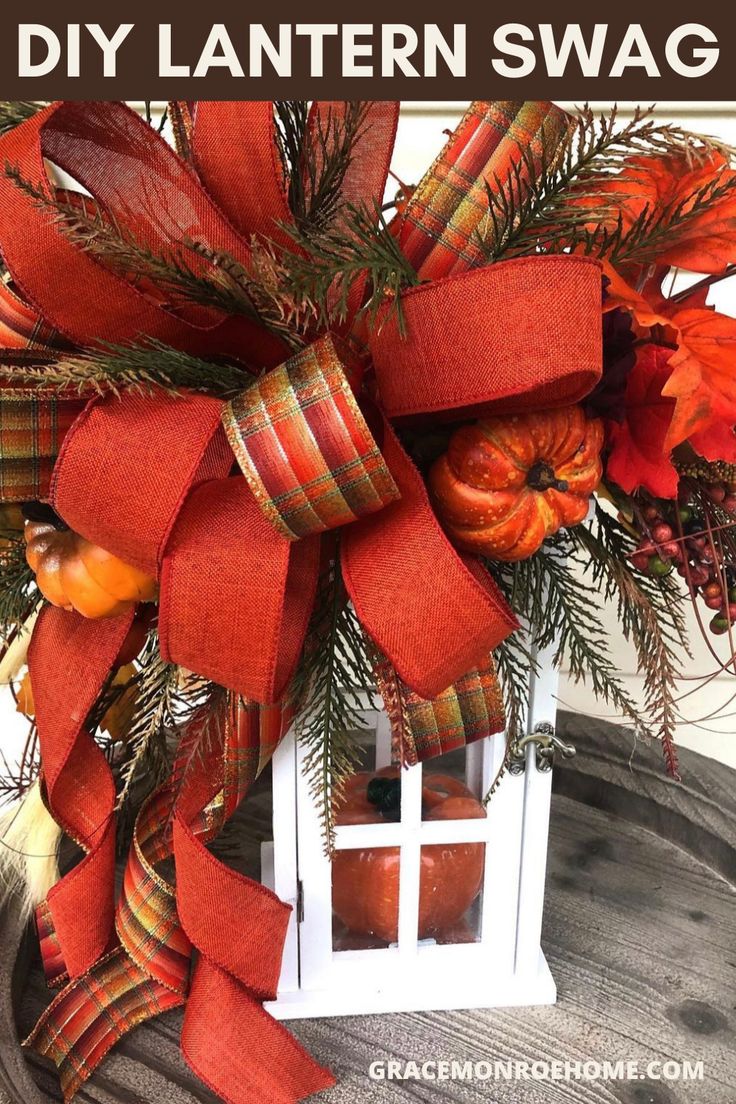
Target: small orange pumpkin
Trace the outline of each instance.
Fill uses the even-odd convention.
[[[157,581],[71,530],[57,528],[51,521],[29,520],[25,524],[26,560],[35,573],[39,590],[50,603],[68,610],[75,610],[87,618],[101,618],[118,616],[140,602],[153,600],[157,594]]]
[[[461,428],[452,436],[446,453],[435,463],[429,474],[429,484],[437,514],[451,539],[461,547],[500,561],[518,561],[529,557],[558,529],[579,524],[587,514],[589,498],[603,476],[600,455],[603,442],[603,425],[600,419],[589,419],[579,405],[555,410],[489,418]]]
[[[351,933],[378,937],[388,943],[396,942],[398,935],[400,853],[397,847],[339,850],[333,856],[333,911]],[[480,891],[484,868],[484,845],[480,843],[424,845],[421,850],[419,916],[419,938],[441,937],[462,928],[462,919]],[[464,784],[448,775],[430,774],[424,780],[422,794],[423,820],[455,820],[484,818],[486,814],[484,807]],[[393,780],[398,798],[399,768],[387,768],[375,774],[360,772],[349,780],[336,819],[337,824],[375,823],[382,819],[369,795],[371,783],[380,778]]]

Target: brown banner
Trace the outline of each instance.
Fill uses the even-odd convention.
[[[31,0],[25,5],[5,4],[0,18],[0,90],[6,99],[267,99],[274,98],[466,100],[472,98],[528,98],[632,100],[728,100],[734,93],[733,73],[736,66],[736,16],[728,4],[712,2],[694,5],[678,0],[660,6],[622,0],[614,6],[585,3],[492,5],[450,5],[433,0],[411,5],[375,0],[363,10],[334,0],[244,4],[239,0],[214,0],[191,8],[180,3],[121,0],[111,3]]]

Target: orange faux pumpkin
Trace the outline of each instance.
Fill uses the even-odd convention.
[[[70,530],[58,528],[49,521],[29,520],[25,524],[26,560],[36,575],[36,582],[42,594],[53,605],[78,612],[89,619],[118,616],[139,602],[152,600],[157,594],[156,580]]]
[[[429,484],[437,514],[451,539],[461,547],[500,561],[516,561],[530,557],[547,537],[563,527],[575,526],[586,517],[590,496],[602,478],[600,454],[603,442],[603,425],[600,419],[589,419],[579,405],[555,410],[489,418],[459,429],[452,437],[447,451],[430,471]]]
[[[396,942],[398,935],[400,853],[397,847],[339,850],[333,857],[333,910],[348,930],[357,934],[375,936],[388,943]],[[419,938],[441,937],[462,927],[462,919],[480,891],[484,869],[484,845],[479,843],[424,845],[421,850],[419,917]],[[425,778],[422,792],[423,820],[455,820],[484,818],[486,814],[484,807],[463,783],[447,775],[433,774]],[[383,819],[367,796],[371,780],[382,777],[399,780],[398,768],[388,768],[376,774],[358,773],[348,783],[343,802],[336,817],[337,824],[375,823]]]

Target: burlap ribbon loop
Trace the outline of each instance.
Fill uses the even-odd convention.
[[[392,420],[431,414],[435,420],[479,416],[488,413],[560,406],[576,402],[593,388],[600,375],[602,358],[602,329],[590,321],[600,315],[602,295],[600,262],[580,256],[559,255],[519,258],[422,285],[404,292],[401,305],[410,342],[401,337],[395,310],[386,306],[369,340],[383,411]]]
[[[251,247],[231,226],[189,168],[154,130],[122,103],[66,102],[53,104],[2,137],[2,161],[16,169],[22,179],[50,195],[52,188],[43,159],[56,163],[91,194],[99,209],[126,227],[140,245],[158,255],[168,255],[188,239],[226,251],[247,265]],[[79,249],[64,231],[53,209],[43,207],[5,173],[0,176],[0,252],[21,294],[55,330],[77,345],[124,343],[143,336],[192,352],[225,354],[262,363],[278,363],[282,345],[246,318],[196,313],[186,318]]]
[[[451,545],[434,516],[422,478],[387,423],[384,441],[384,457],[400,491],[400,499],[375,516],[347,528],[342,539],[342,566],[344,581],[362,625],[409,687],[424,698],[434,698],[469,671],[483,663],[486,656],[518,625],[515,617],[491,577],[471,560],[465,561]],[[373,585],[377,563],[382,564],[380,589]]]

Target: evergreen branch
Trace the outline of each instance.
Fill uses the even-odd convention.
[[[521,635],[518,631],[503,641],[494,652],[494,660],[504,702],[506,745],[502,763],[485,796],[483,802],[486,806],[497,790],[508,769],[512,747],[523,735],[529,710],[530,673],[539,670],[534,658],[524,643]]]
[[[216,739],[221,738],[227,690],[161,659],[156,633],[152,633],[138,662],[139,669],[133,679],[121,687],[124,694],[133,684],[137,690],[135,708],[125,742],[127,757],[116,769],[119,784],[118,803],[118,848],[122,853],[129,847],[136,816],[145,799],[168,778],[172,793],[171,817],[174,812],[174,801],[186,783],[192,770],[199,764]],[[95,711],[98,725],[111,702],[107,693]],[[108,690],[116,691],[113,683]]]
[[[178,666],[163,660],[160,653],[157,634],[151,633],[139,660],[140,672],[137,684],[138,693],[135,711],[126,743],[129,755],[120,772],[120,786],[117,805],[119,810],[129,806],[135,789],[141,784],[147,796],[164,780],[170,767],[168,745],[169,739],[177,726],[177,707],[179,703],[181,672]]]
[[[297,737],[306,749],[304,769],[312,795],[319,809],[326,851],[330,854],[334,847],[335,815],[344,796],[345,782],[360,764],[360,733],[366,731],[361,712],[360,693],[374,694],[373,674],[365,653],[365,644],[360,626],[349,604],[338,566],[334,565],[322,584],[302,663],[290,691],[291,700],[302,704],[297,726]]]
[[[503,695],[506,718],[506,730],[511,742],[518,740],[523,734],[529,707],[529,674],[538,669],[531,652],[524,643],[520,632],[515,632],[504,641],[494,652],[494,660]]]
[[[303,205],[303,196],[298,197],[298,191],[304,188],[301,173],[305,149],[308,139],[309,109],[308,101],[299,100],[295,101],[274,101],[275,135],[276,146],[280,160],[284,187],[287,188],[290,208],[293,214]]]
[[[167,104],[162,112],[157,124],[154,120],[153,101],[144,100],[144,116],[146,123],[160,135],[162,134],[169,119],[169,105]]]
[[[620,172],[624,156],[635,148],[653,128],[653,123],[638,109],[630,122],[622,128],[617,127],[617,112],[614,107],[609,116],[598,117],[586,106],[555,147],[542,134],[540,155],[527,147],[519,147],[518,157],[512,164],[505,177],[487,181],[488,217],[479,230],[479,239],[489,261],[536,252],[542,243],[549,250],[566,247],[571,235],[582,232],[591,221],[601,221],[611,215],[611,205],[601,193],[601,183]],[[569,202],[573,193],[579,203],[573,205]]]
[[[608,642],[600,624],[595,598],[597,594],[596,586],[589,586],[577,575],[575,568],[582,566],[575,554],[575,545],[568,539],[563,538],[550,543],[529,559],[497,568],[516,613],[528,623],[532,644],[541,649],[555,645],[554,665],[558,667],[566,660],[572,680],[590,684],[595,695],[613,706],[641,731],[648,732],[648,727],[636,704],[626,692],[609,651]]]
[[[195,269],[186,254],[204,258],[204,250],[185,238],[177,249],[158,254],[140,242],[93,198],[80,193],[61,191],[51,195],[42,187],[24,178],[18,167],[7,164],[4,172],[37,206],[52,213],[61,230],[76,246],[107,264],[110,268],[135,283],[150,281],[162,292],[229,315],[243,315],[256,318],[255,308],[241,287],[219,268],[212,274],[204,273],[202,263]]]
[[[661,206],[646,205],[632,225],[624,231],[620,222],[595,252],[598,257],[608,257],[613,264],[632,263],[645,263],[656,258],[657,254],[665,247],[672,248],[691,228],[692,224],[711,208],[736,195],[736,176],[717,174],[703,185],[675,203]]]
[[[188,303],[229,316],[241,316],[261,325],[293,347],[300,346],[298,332],[314,314],[308,302],[295,303],[281,293],[278,283],[280,271],[275,255],[270,255],[267,248],[253,243],[252,269],[225,251],[217,250],[186,237],[176,246],[158,253],[141,243],[107,211],[92,198],[78,193],[58,192],[51,195],[41,186],[28,181],[16,166],[6,165],[5,174],[38,206],[51,213],[62,231],[74,245],[96,258],[136,286],[153,285],[159,294],[167,296],[178,306]]]
[[[596,505],[595,530],[583,524],[570,531],[572,541],[588,560],[588,569],[595,584],[603,584],[605,598],[616,598],[618,618],[624,638],[632,643],[636,651],[639,671],[643,674],[645,707],[655,734],[661,741],[670,773],[677,774],[677,762],[674,741],[677,718],[675,699],[676,682],[680,674],[680,665],[676,650],[680,643],[680,633],[684,628],[679,611],[681,599],[673,598],[669,588],[658,587],[659,580],[633,573],[628,556],[634,549],[635,541],[617,522]]]
[[[296,301],[308,301],[315,304],[324,325],[334,321],[343,322],[347,316],[351,292],[362,277],[367,280],[367,293],[362,308],[374,321],[380,309],[388,303],[397,312],[400,330],[404,332],[399,296],[403,290],[420,282],[416,272],[402,252],[380,209],[376,207],[372,212],[366,207],[346,204],[340,226],[329,228],[319,234],[305,233],[297,228],[284,226],[300,250],[284,255],[286,289]]]
[[[47,105],[43,102],[35,101],[0,101],[0,134],[9,131],[35,115]]]
[[[36,586],[34,573],[26,561],[24,537],[14,531],[0,532],[0,639],[5,640],[15,631],[21,631],[26,621],[44,600]]]
[[[303,233],[320,232],[334,219],[340,207],[344,180],[351,163],[355,146],[362,136],[368,104],[358,101],[347,102],[344,114],[336,114],[330,109],[325,118],[310,119],[309,107],[305,101],[276,101],[277,145],[288,190],[289,207]]]
[[[691,161],[700,162],[717,148],[711,141],[654,120],[650,111],[636,110],[632,119],[620,128],[615,107],[608,116],[597,116],[586,106],[555,147],[541,137],[541,155],[524,146],[505,176],[487,182],[488,214],[477,235],[488,261],[543,252],[557,252],[578,248],[591,255],[613,257],[617,250],[622,250],[619,259],[632,259],[622,249],[643,251],[648,246],[692,217],[686,210],[691,203],[700,204],[698,215],[706,206],[718,202],[731,187],[712,182],[669,210],[647,210],[633,233],[624,229],[620,216],[621,195],[607,190],[607,184],[626,182],[627,160],[636,156],[684,155]]]
[[[191,772],[203,759],[206,753],[216,744],[222,740],[225,718],[225,712],[228,702],[228,691],[220,685],[210,682],[205,685],[196,701],[196,705],[189,708],[183,722],[179,726],[178,744],[172,769],[170,784],[174,798],[179,794],[188,780]]]
[[[250,385],[254,377],[247,371],[232,365],[206,361],[149,338],[145,345],[108,345],[99,351],[68,355],[41,366],[30,364],[0,364],[0,379],[13,383],[56,389],[68,394],[119,394],[125,390],[149,393],[155,389],[161,389],[173,395],[185,390],[201,392],[223,398],[231,397]]]
[[[271,244],[252,238],[250,266],[246,266],[224,251],[215,251],[195,242],[189,242],[188,246],[193,252],[207,260],[216,270],[220,284],[233,289],[250,304],[252,320],[263,326],[293,349],[304,347],[306,334],[318,316],[317,310],[307,297],[295,298],[285,287],[288,271]]]

